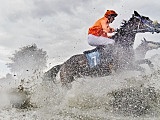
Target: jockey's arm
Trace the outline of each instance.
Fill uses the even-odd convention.
[[[108,25],[104,19],[103,21],[101,21],[102,28],[105,33],[113,33],[114,32],[114,28],[112,28],[109,26],[109,22]]]

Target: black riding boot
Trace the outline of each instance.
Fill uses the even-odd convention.
[[[101,64],[113,63],[111,62],[113,62],[113,54],[112,56],[113,52],[113,45],[109,45],[111,44],[107,45],[104,49],[104,47],[99,48],[100,58]]]
[[[102,72],[100,72],[102,77],[104,75],[105,76],[110,74],[111,73],[110,62],[108,62],[112,60],[111,57],[112,56],[108,49],[107,47],[107,49],[103,47],[102,47],[99,49],[98,50],[100,54],[100,66],[99,70]]]

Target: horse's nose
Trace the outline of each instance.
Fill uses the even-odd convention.
[[[160,22],[159,24],[157,20],[155,21],[154,22],[153,20],[154,30],[156,33],[160,33]]]

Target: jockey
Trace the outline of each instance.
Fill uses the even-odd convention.
[[[113,22],[115,18],[118,14],[113,10],[107,10],[103,17],[96,21],[94,25],[93,26],[89,28],[88,33],[88,43],[89,45],[98,47],[101,46],[105,46],[109,44],[112,44],[113,45],[115,41],[112,39],[110,38],[113,36],[109,36],[108,32],[109,33],[113,33],[115,30],[108,25]]]

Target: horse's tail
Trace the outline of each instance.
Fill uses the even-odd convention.
[[[43,79],[47,81],[55,81],[56,79],[56,77],[60,69],[63,64],[59,64],[59,65],[54,66],[46,72],[44,74],[44,78]]]

